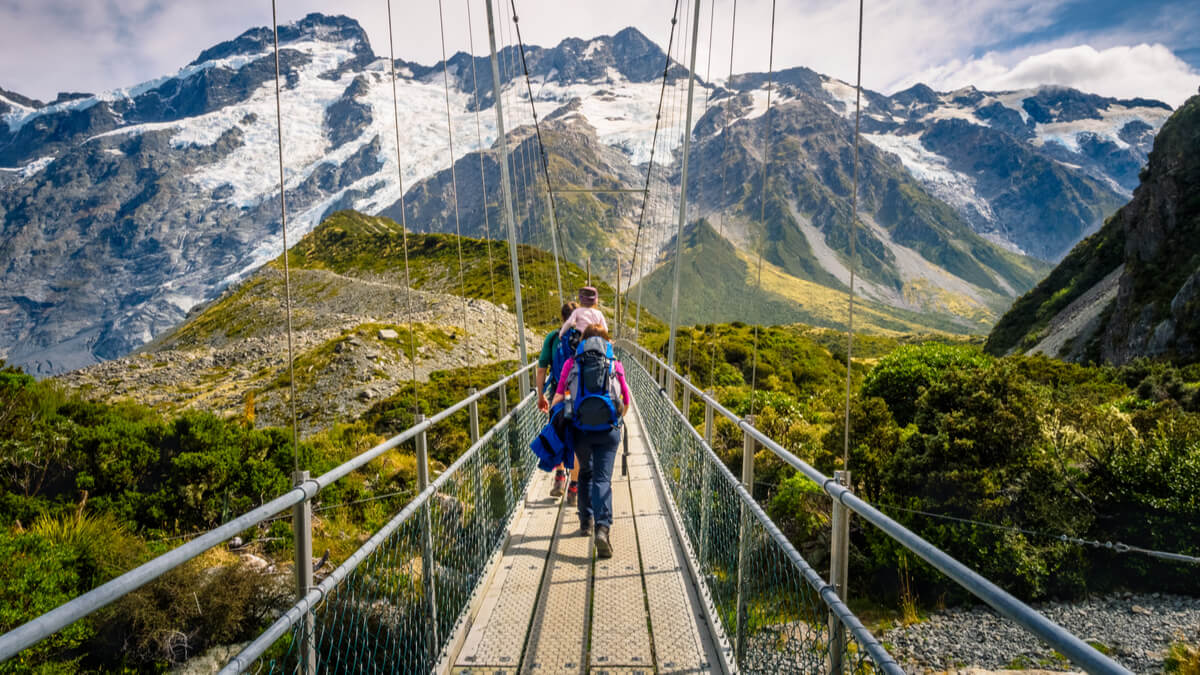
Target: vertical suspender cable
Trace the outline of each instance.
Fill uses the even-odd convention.
[[[396,84],[397,78],[395,67],[394,44],[392,21],[391,0],[386,0],[388,23],[389,49],[389,58],[394,115],[395,142],[401,225],[402,244],[404,259],[405,280],[410,347],[409,356],[411,371],[411,381],[414,393],[414,413],[419,413],[419,403],[415,395],[417,383],[416,362],[417,355],[414,320],[414,302],[407,237],[406,211],[403,174],[400,145],[398,102],[398,97]]]
[[[676,235],[674,263],[674,276],[670,315],[670,329],[668,341],[667,365],[675,368],[676,342],[676,333],[678,322],[678,304],[681,275],[683,236],[687,210],[687,187],[695,77],[695,69],[698,45],[700,10],[700,0],[695,0],[692,24],[692,40],[684,126],[683,131],[683,146],[679,211]],[[675,381],[668,379],[669,387],[673,392]]]
[[[722,131],[721,176],[721,189],[719,194],[718,225],[718,234],[723,238],[723,225],[725,208],[724,204],[727,182],[727,172],[728,164],[727,157],[730,129],[731,124],[727,124]],[[730,49],[729,56],[729,74],[726,84],[727,89],[732,84],[736,27],[737,0],[734,0],[732,9]],[[710,373],[710,388],[715,384],[716,356],[719,340],[716,330],[716,323],[713,322],[713,333],[712,358]]]
[[[487,204],[487,186],[484,157],[485,151],[480,115],[481,104],[477,76],[476,58],[474,53],[473,32],[473,23],[471,11],[471,0],[465,0],[468,27],[469,47],[471,57],[473,90],[477,136],[481,184],[483,201],[484,237],[488,262],[491,299],[492,304],[496,305],[495,273],[492,250],[492,236],[490,232],[490,223]],[[500,332],[496,332],[496,359],[501,353],[501,342]]]
[[[559,260],[560,252],[554,193],[549,174],[546,150],[540,131],[540,126],[537,116],[523,41],[521,37],[518,14],[515,5],[515,0],[510,0],[513,14],[513,23],[516,33],[521,62],[528,94],[532,118],[539,148],[542,167],[546,184],[551,224],[550,230],[559,298],[559,304],[566,303],[562,288],[562,280]]]
[[[517,253],[517,245],[512,198],[512,187],[510,181],[508,148],[503,116],[501,83],[496,50],[495,28],[492,4],[492,0],[486,0],[487,16],[495,109],[497,120],[497,137],[501,152],[501,175],[502,189],[505,205],[512,277],[514,289],[514,301],[517,314],[517,340],[520,366],[524,367],[528,362],[519,267]],[[522,395],[529,390],[528,376],[523,373],[520,378]]]
[[[850,251],[850,283],[848,291],[848,311],[847,334],[845,420],[843,458],[843,470],[848,470],[849,450],[851,378],[851,366],[853,339],[854,286],[856,265],[857,197],[859,178],[859,148],[861,109],[861,85],[863,30],[863,0],[859,0],[858,44],[857,61],[854,148],[853,156],[854,160],[851,212]]]
[[[278,160],[280,184],[281,227],[283,248],[283,259],[285,283],[285,306],[287,333],[289,379],[291,422],[292,429],[294,470],[299,472],[299,453],[295,379],[295,367],[292,316],[292,300],[290,290],[290,269],[288,256],[287,221],[283,149],[280,73],[280,54],[275,0],[272,0],[272,25],[274,37],[275,67],[275,91],[277,122]]]
[[[469,329],[468,323],[469,303],[466,293],[464,267],[462,248],[462,235],[459,210],[453,136],[453,124],[451,114],[449,90],[448,62],[446,58],[443,6],[442,0],[438,0],[440,37],[443,62],[443,73],[450,172],[452,180],[452,188],[454,196],[454,209],[457,243],[460,288],[463,304],[463,333],[464,347],[467,352],[467,364],[470,365],[471,355]],[[472,377],[468,367],[468,383]]]
[[[769,65],[767,80],[767,104],[764,119],[764,147],[760,204],[760,222],[762,229],[757,255],[756,292],[761,292],[761,277],[763,261],[763,248],[766,238],[765,208],[767,197],[767,186],[771,147],[771,113],[773,66],[773,48],[775,33],[776,2],[772,0],[770,32]],[[757,321],[754,326],[754,337],[750,411],[753,416],[755,406],[758,349],[759,345],[759,326]]]
[[[627,317],[629,306],[629,291],[632,285],[634,270],[638,265],[638,255],[641,242],[648,200],[651,193],[651,182],[654,164],[655,151],[657,146],[662,119],[663,107],[667,82],[671,61],[670,52],[674,39],[679,0],[675,0],[675,5],[672,16],[671,25],[659,99],[650,149],[646,178],[643,191],[643,198],[639,215],[638,225],[635,235],[635,242],[630,267],[629,280],[626,286],[626,297],[625,310],[621,315]],[[639,286],[638,316],[640,317],[641,287]],[[643,264],[639,269],[644,271],[644,253],[642,253]]]

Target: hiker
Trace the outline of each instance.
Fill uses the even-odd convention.
[[[568,332],[567,336],[560,339],[558,329],[547,334],[544,339],[535,374],[538,408],[545,413],[549,413],[550,406],[545,394],[547,390],[554,391],[558,377],[564,363],[572,356],[582,334],[578,332]],[[567,474],[564,467],[561,463],[555,469],[555,477],[550,494],[553,498],[562,496],[566,487],[568,506],[573,506],[577,503],[578,485],[577,481],[579,469],[577,463],[571,467],[569,488],[567,484]],[[559,313],[563,321],[567,321],[579,305],[574,301],[563,304]]]
[[[630,395],[622,364],[613,357],[613,349],[606,328],[594,324],[587,327],[575,355],[565,363],[558,380],[553,405],[568,400],[568,442],[575,454],[575,464],[579,469],[578,479],[583,498],[578,500],[580,534],[590,535],[594,520],[596,548],[600,558],[610,558],[612,554],[609,532],[612,522],[612,474],[621,436],[623,418],[629,407]]]
[[[570,316],[565,319],[559,331],[560,337],[566,336],[572,328],[582,333],[591,325],[599,325],[607,335],[608,328],[604,315],[598,308],[598,292],[594,287],[586,286],[579,289],[579,307],[572,312]]]

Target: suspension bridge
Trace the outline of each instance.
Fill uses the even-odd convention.
[[[678,194],[651,179],[661,128],[657,122],[644,186],[627,190],[642,194],[642,210],[625,289],[648,261],[645,222],[653,194],[678,199],[674,280],[666,360],[639,346],[640,302],[631,322],[629,293],[616,301],[617,346],[634,398],[613,483],[613,558],[596,559],[591,535],[583,535],[561,499],[548,497],[551,475],[537,470],[529,445],[545,423],[530,385],[516,222],[522,188],[528,198],[535,159],[545,184],[547,231],[558,271],[560,236],[550,173],[536,114],[514,0],[509,0],[520,63],[498,60],[496,14],[492,0],[485,0],[502,186],[516,313],[515,336],[521,364],[514,372],[446,408],[322,475],[313,476],[296,464],[292,490],[1,636],[0,663],[241,533],[290,510],[294,537],[294,601],[226,663],[222,672],[339,672],[568,673],[905,672],[848,606],[849,521],[879,530],[1089,673],[1126,673],[1126,669],[852,494],[848,472],[823,475],[674,369],[679,283],[679,244],[687,215],[688,158],[701,3],[675,1],[657,120],[663,121],[672,54],[690,48],[686,112],[674,118],[682,139],[683,173]],[[410,447],[416,458],[418,495],[333,570],[313,571],[313,502],[326,489],[385,454]],[[831,511],[832,561],[824,574],[807,562],[751,495],[756,455],[765,451],[817,484]],[[540,159],[508,154],[502,84],[523,72]],[[466,412],[470,443],[440,475],[431,475],[428,441],[431,430],[460,423]],[[723,417],[741,432],[743,443],[742,475],[733,475],[712,448],[715,421]],[[282,115],[278,107],[281,222],[286,250],[287,218]],[[498,422],[481,429],[479,404],[493,396],[499,404]],[[848,354],[852,346],[853,276],[848,299]],[[699,402],[705,421],[694,426],[687,414]],[[861,88],[862,4],[859,8],[859,92]],[[298,441],[292,376],[292,440]],[[281,96],[276,32],[276,101]],[[288,360],[293,362],[288,291]],[[768,65],[773,69],[774,5]],[[448,133],[455,198],[453,135]],[[855,197],[856,201],[858,128],[855,124]],[[397,120],[396,151],[399,164],[402,139]],[[563,299],[561,273],[556,273],[558,298]],[[766,122],[769,128],[771,103],[768,85]]]

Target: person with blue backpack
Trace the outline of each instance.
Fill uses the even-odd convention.
[[[560,338],[559,328],[548,333],[544,339],[535,374],[535,389],[537,393],[537,406],[543,412],[548,414],[551,410],[545,392],[553,392],[564,363],[573,355],[582,334],[577,331],[570,331],[565,338]],[[577,481],[579,468],[577,464],[572,467],[570,485],[566,486],[567,476],[564,466],[560,464],[555,469],[555,476],[550,493],[551,497],[561,497],[566,489],[568,506],[576,505],[578,492]],[[561,306],[560,314],[563,320],[567,320],[578,306],[576,302],[568,302]]]
[[[602,558],[611,558],[612,552],[609,534],[612,523],[612,474],[621,438],[623,419],[631,400],[623,366],[613,355],[613,348],[606,330],[594,324],[586,328],[574,355],[566,361],[559,375],[552,406],[565,401],[568,432],[568,445],[573,449],[576,465],[579,469],[579,491],[585,496],[577,501],[581,535],[590,535],[594,524],[597,555]]]

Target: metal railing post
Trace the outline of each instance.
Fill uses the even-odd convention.
[[[747,579],[746,567],[750,555],[749,546],[751,523],[751,513],[747,504],[743,503],[740,509],[738,565],[736,600],[736,622],[735,653],[736,663],[740,666],[744,661],[748,631],[747,601],[745,587]],[[744,441],[742,471],[742,484],[753,498],[755,439],[748,433],[744,433]],[[748,415],[745,420],[747,426],[752,425],[752,418]]]
[[[838,596],[845,602],[848,597],[847,591],[849,548],[849,529],[850,511],[838,498],[832,501],[832,516],[830,582]],[[830,613],[829,623],[830,633],[830,669],[832,673],[842,673],[844,665],[845,643],[845,629],[836,616]],[[850,488],[850,471],[834,471],[834,480],[844,487]]]
[[[699,561],[702,569],[707,556],[711,515],[711,463],[705,454],[702,466],[701,497],[701,516],[699,554]],[[714,431],[714,412],[711,404],[706,399],[705,403],[704,432],[704,441],[711,448]],[[713,390],[707,390],[706,393],[710,398],[713,394]]]
[[[306,499],[292,506],[295,582],[295,590],[297,600],[305,597],[313,586],[312,528],[312,510],[310,501]],[[299,640],[301,646],[299,653],[301,663],[299,671],[305,675],[315,675],[317,668],[315,644],[315,620],[312,611],[306,613],[301,622]],[[293,486],[298,487],[309,481],[309,471],[295,471],[293,475]]]
[[[681,410],[686,418],[690,421],[691,389],[685,386],[683,391],[682,400],[682,405]]]
[[[470,423],[469,430],[471,443],[474,444],[480,438],[480,425],[478,400],[472,400],[469,405],[469,411]],[[477,388],[473,387],[469,389],[469,396],[474,397],[478,392]]]
[[[432,504],[434,500],[430,498],[422,507],[424,515],[422,522],[422,572],[423,584],[430,611],[431,644],[435,652],[429,656],[435,661],[440,642],[438,634],[438,618],[435,577],[435,566],[432,536]],[[419,492],[423,492],[430,485],[428,451],[427,432],[423,429],[416,437],[417,480]],[[421,424],[426,419],[423,414],[418,413],[415,418],[416,424]]]

